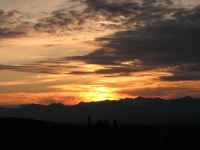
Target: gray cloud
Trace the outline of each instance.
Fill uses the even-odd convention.
[[[63,103],[67,101],[68,99],[66,100],[58,100],[53,97],[54,96],[48,96],[50,97],[41,98],[37,99],[38,103],[44,104],[47,105],[54,103]],[[70,97],[69,97],[69,100],[73,99]],[[67,96],[66,98],[68,98]]]
[[[55,96],[50,96],[42,98],[38,98],[37,101],[40,103],[48,105],[49,104],[54,103],[58,103],[67,104],[69,105],[78,103],[83,99],[77,95],[78,96],[57,96],[55,99]]]
[[[67,9],[62,9],[52,12],[50,16],[45,18],[38,19],[38,23],[35,24],[34,27],[35,30],[38,31],[46,32],[52,34],[56,33],[58,31],[62,32],[67,30],[70,31],[78,30],[82,30],[84,29],[83,26],[80,26],[85,22],[81,17],[81,12],[70,10],[66,8]]]
[[[5,11],[1,9],[0,12],[0,19],[1,23],[4,23],[9,20],[7,19],[15,16],[19,14],[20,14],[22,13],[16,10]]]
[[[145,0],[137,1],[119,0],[115,1],[99,0],[86,0],[85,3],[86,3],[88,7],[86,8],[84,12],[89,12],[95,14],[100,14],[106,18],[104,19],[108,21],[112,21],[115,23],[119,23],[121,24],[128,29],[130,28],[134,28],[145,24],[149,24],[159,19],[161,20],[165,19],[166,15],[167,15],[175,9],[175,8],[171,7],[173,3],[174,2],[172,2],[168,0],[158,0],[160,1],[152,0],[147,1]]]
[[[58,47],[62,45],[60,44],[43,44],[42,47],[47,48]]]
[[[22,21],[21,22],[19,18],[24,15],[23,13],[16,10],[12,10],[8,11],[0,10],[0,38],[16,38],[28,36],[27,33],[29,29],[30,31],[31,25],[31,23],[27,22]]]
[[[67,31],[83,31],[92,32],[91,29],[96,30],[99,30],[94,28],[94,24],[99,24],[101,28],[99,29],[112,29],[113,27],[116,29],[127,29],[131,28],[132,29],[138,26],[145,24],[154,22],[159,19],[163,19],[167,15],[174,9],[170,7],[173,3],[168,0],[161,0],[158,2],[154,0],[148,1],[137,1],[119,0],[115,1],[99,0],[87,0],[83,1],[79,0],[80,5],[86,4],[86,8],[82,10],[76,10],[74,7],[70,8],[66,7],[65,9],[60,9],[53,12],[51,14],[49,17],[38,19],[38,23],[33,26],[36,31],[51,33],[49,34],[54,34],[61,30],[66,32]],[[111,23],[103,23],[100,21],[108,21]]]
[[[196,80],[200,80],[200,73],[198,73],[198,75],[193,74],[189,73],[190,74],[182,74],[178,75],[174,74],[173,76],[163,76],[159,78],[166,81],[181,81]]]
[[[177,67],[171,71],[174,74],[170,76],[161,76],[160,79],[167,81],[179,81],[183,80],[181,81],[188,80],[200,80],[200,64],[193,64],[189,65],[184,65]]]
[[[106,37],[97,38],[96,41],[99,42],[103,49],[100,49],[83,56],[79,56],[69,57],[65,59],[80,60],[90,64],[108,65],[112,65],[114,66],[125,61],[132,61],[139,60],[141,63],[138,65],[133,65],[128,67],[125,72],[134,72],[134,70],[142,71],[137,68],[142,68],[142,70],[148,70],[148,68],[155,69],[162,68],[166,68],[167,72],[175,74],[171,76],[160,77],[160,79],[165,80],[199,80],[200,70],[200,54],[199,50],[200,44],[198,39],[200,39],[200,19],[200,6],[195,6],[197,7],[191,9],[187,8],[182,8],[174,9],[171,13],[171,18],[163,18],[163,20],[156,20],[153,22],[148,23],[143,26],[138,27],[134,30],[130,30],[117,32],[115,34],[106,36]],[[102,70],[108,72],[113,70]],[[157,6],[156,5],[154,9],[156,10]],[[149,14],[153,13],[150,10]],[[187,71],[183,70],[187,68]]]
[[[0,38],[14,38],[27,36],[25,32],[15,31],[11,30],[7,28],[0,28]]]
[[[197,88],[192,88],[188,89],[187,87],[159,87],[155,88],[145,88],[137,89],[133,89],[129,88],[131,89],[121,90],[117,91],[117,94],[123,94],[131,96],[136,96],[140,95],[141,96],[145,95],[147,97],[163,97],[167,96],[167,95],[171,97],[175,97],[179,98],[185,96],[185,92],[186,93],[190,95],[195,95],[195,97],[199,97],[200,96],[199,92],[200,90]]]
[[[28,64],[12,66],[13,65],[6,65],[0,64],[0,70],[9,70],[21,72],[28,72],[35,73],[52,74],[65,74],[65,71],[66,73],[68,69],[73,68],[77,68],[77,66],[66,65],[62,65],[62,66],[58,63],[60,62],[51,61],[52,60],[48,61],[38,62],[34,64]],[[54,62],[52,63],[49,62]]]

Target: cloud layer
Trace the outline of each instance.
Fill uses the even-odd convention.
[[[25,14],[17,10],[12,10],[8,11],[0,10],[0,39],[9,38],[17,38],[29,36],[27,34],[31,29],[31,24],[30,22],[22,21],[20,18],[24,16]]]
[[[135,10],[140,15],[135,15],[129,18],[125,25],[128,26],[130,22],[141,25],[137,26],[133,26],[136,28],[124,31],[120,31],[108,36],[97,38],[96,41],[99,42],[102,48],[83,56],[77,56],[65,59],[80,60],[89,64],[108,65],[113,67],[107,67],[103,72],[115,72],[119,71],[128,73],[137,71],[143,71],[151,69],[160,69],[172,74],[171,76],[161,76],[160,79],[165,80],[200,80],[200,54],[199,49],[200,45],[198,41],[200,37],[200,7],[198,6],[191,8],[178,8],[170,6],[174,3],[168,1],[164,1],[165,3],[161,5],[154,1],[142,2],[142,4],[136,3],[130,3],[134,6],[138,6],[131,9],[133,13]],[[125,6],[126,3],[121,4],[120,9],[117,9],[118,4],[108,4],[105,2],[102,4],[98,1],[93,2],[87,1],[89,5],[97,11],[113,12],[112,14],[118,13],[123,14],[129,14],[130,8]],[[126,66],[122,63],[128,61],[133,63]]]
[[[112,34],[102,37],[98,37],[95,41],[101,48],[82,56],[64,57],[59,60],[50,63],[54,66],[50,66],[40,62],[26,66],[11,66],[1,65],[1,69],[8,69],[18,71],[45,73],[61,73],[66,72],[72,74],[88,74],[92,73],[99,74],[105,74],[105,76],[112,76],[131,75],[132,73],[151,70],[159,70],[167,72],[171,76],[160,76],[161,80],[173,81],[180,80],[200,80],[200,54],[199,50],[200,44],[198,39],[200,39],[200,6],[192,7],[179,7],[169,0],[133,1],[120,0],[116,1],[98,0],[85,0],[83,1],[78,1],[77,7],[84,4],[84,9],[77,10],[73,10],[74,7],[58,10],[51,13],[49,17],[39,19],[37,23],[33,27],[37,33],[37,31],[52,34],[70,31],[74,32],[78,30],[87,30],[98,25],[100,30],[111,28],[115,28],[119,30]],[[74,66],[74,69],[67,70],[68,67],[55,67],[55,63],[60,63],[60,61],[65,63],[71,61],[81,61],[87,64],[93,64],[105,67],[98,69],[94,69],[93,71],[81,70]],[[26,32],[20,30],[15,27],[12,30],[8,28],[0,28],[0,37],[3,38],[26,36]],[[7,19],[21,13],[15,10],[6,12],[1,10],[0,14],[2,19],[3,24],[10,23],[12,22]],[[89,22],[91,22],[89,27]]]

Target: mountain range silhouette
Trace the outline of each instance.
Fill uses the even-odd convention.
[[[64,105],[61,103],[53,103],[49,105],[33,104],[21,105],[16,108],[10,108],[0,107],[0,116],[3,117],[31,118],[38,120],[41,120],[57,122],[61,122],[77,124],[86,124],[86,119],[88,115],[92,115],[92,124],[101,119],[110,120],[110,121],[117,120],[121,124],[183,124],[189,124],[200,123],[200,98],[194,98],[187,96],[182,98],[176,99],[165,100],[160,98],[152,98],[138,97],[134,99],[128,98],[112,101],[107,100],[98,102],[80,102],[79,104],[71,106]]]

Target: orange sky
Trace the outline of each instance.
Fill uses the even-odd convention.
[[[181,0],[177,1],[163,0],[152,1],[138,0],[60,0],[51,0],[51,4],[46,0],[0,0],[0,105],[11,105],[29,103],[34,103],[49,104],[55,102],[60,102],[66,104],[75,104],[81,101],[98,101],[107,99],[114,100],[126,97],[135,97],[139,96],[150,97],[161,97],[166,99],[182,97],[188,95],[195,97],[200,97],[200,53],[199,49],[200,45],[198,41],[200,37],[199,17],[200,11],[200,2],[196,0]]]

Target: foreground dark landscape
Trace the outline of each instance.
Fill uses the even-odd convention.
[[[27,105],[23,105],[13,108],[0,107],[0,149],[51,149],[77,149],[81,147],[83,149],[123,149],[168,150],[200,150],[200,99],[187,96],[179,99],[169,100],[165,100],[158,98],[150,98],[138,97],[134,99],[127,98],[115,101],[87,102],[89,103],[82,102],[73,106],[69,106],[59,103],[55,103],[48,105],[31,104]]]
[[[138,97],[134,99],[129,98],[121,99],[117,101],[109,101],[109,100],[97,102],[82,102],[76,105],[70,106],[64,105],[60,103],[55,103],[48,105],[32,104],[26,105],[22,105],[16,108],[10,108],[0,107],[0,116],[5,118],[9,117],[24,118],[32,118],[38,120],[49,121],[61,123],[81,124],[84,125],[85,123],[85,119],[89,115],[91,115],[93,124],[99,120],[108,120],[110,121],[117,120],[119,124],[123,125],[148,124],[200,124],[200,98],[194,98],[187,96],[179,99],[164,100],[160,98],[150,98]]]
[[[56,123],[44,121],[39,121],[32,119],[6,118],[0,118],[0,122],[1,126],[0,131],[0,149],[46,149],[50,148],[57,149],[79,149],[81,146],[81,149],[129,149],[162,150],[200,150],[200,127],[196,125],[191,126],[185,125],[149,125],[121,126],[114,122],[109,124],[107,121],[98,122],[95,124],[86,123],[86,125],[77,125],[62,123]],[[86,120],[87,123],[87,117]]]

